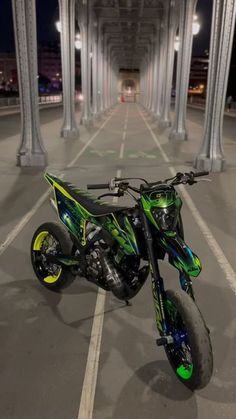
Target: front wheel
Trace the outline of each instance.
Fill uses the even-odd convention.
[[[169,334],[173,336],[173,343],[165,346],[166,353],[172,367],[179,380],[192,390],[204,388],[209,382],[212,375],[213,367],[213,357],[211,344],[209,334],[202,316],[198,308],[192,299],[183,291],[177,291],[166,290],[165,309],[167,326],[169,330]]]
[[[67,232],[60,224],[53,222],[43,223],[35,232],[31,244],[31,259],[33,268],[36,275],[40,282],[48,289],[57,291],[70,283],[73,277],[69,269],[61,265],[53,263],[48,261],[46,256],[51,255],[55,256],[59,253],[63,254],[70,255],[72,250],[72,244],[69,236]]]

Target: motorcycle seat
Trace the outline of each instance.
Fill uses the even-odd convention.
[[[60,180],[61,185],[69,195],[73,198],[93,216],[104,216],[113,213],[118,212],[129,209],[129,207],[118,206],[99,200],[91,194],[83,190],[79,189],[74,185],[70,183],[66,182]]]

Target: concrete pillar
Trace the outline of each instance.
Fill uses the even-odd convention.
[[[104,106],[104,111],[107,111],[108,109],[108,88],[107,84],[108,76],[108,45],[107,36],[108,35],[104,34],[103,41],[103,88]]]
[[[103,101],[104,103],[103,96],[103,39],[102,26],[100,22],[99,21],[98,30],[98,111],[100,115],[104,110],[104,106]]]
[[[108,60],[107,77],[107,100],[108,110],[111,106],[111,47],[109,44],[108,49]]]
[[[151,106],[153,91],[152,92],[153,74],[153,43],[151,40],[149,51],[149,72],[148,89],[148,104],[147,106],[148,110],[151,110]]]
[[[177,2],[173,0],[171,1],[167,10],[166,29],[166,33],[165,40],[166,40],[164,61],[165,73],[163,91],[163,102],[162,106],[160,122],[159,123],[161,127],[165,128],[171,125],[170,111],[171,103],[171,95],[173,75],[174,63],[174,56],[175,52],[174,45],[176,34],[178,18],[178,10],[176,10]]]
[[[79,14],[79,22],[81,38],[81,68],[82,82],[83,106],[83,112],[82,123],[85,125],[89,125],[91,122],[91,60],[90,56],[91,48],[89,32],[90,32],[89,23],[89,10],[88,3],[80,3]]]
[[[35,0],[12,0],[15,39],[17,62],[18,78],[20,94],[21,118],[21,141],[20,146],[17,152],[17,165],[22,166],[45,166],[47,162],[46,152],[44,148],[40,130],[38,103],[37,61],[36,25]]]
[[[211,37],[210,56],[210,62],[208,75],[207,92],[206,113],[204,130],[203,141],[200,151],[195,161],[195,168],[202,170],[207,170],[215,172],[219,172],[223,170],[225,162],[222,143],[222,135],[223,121],[228,80],[233,40],[235,27],[236,9],[236,2],[233,0],[226,0],[223,2],[220,0],[214,0]]]
[[[161,24],[159,29],[157,33],[157,37],[156,52],[158,62],[157,73],[157,88],[156,92],[155,105],[154,116],[158,121],[160,118],[161,114],[162,102],[163,94],[163,90],[165,71],[164,64],[165,58],[164,53],[165,29],[163,24]]]
[[[153,71],[152,90],[152,95],[151,106],[151,110],[152,114],[154,114],[155,108],[156,95],[157,87],[157,71],[158,65],[157,46],[157,36],[155,33],[153,41]],[[157,30],[158,32],[158,27]]]
[[[173,128],[170,134],[170,139],[175,140],[187,140],[186,121],[186,112],[188,91],[192,49],[193,35],[192,31],[193,17],[195,10],[197,0],[181,0],[180,5],[180,12],[179,35],[180,47],[178,52],[177,75],[176,95],[175,110],[175,114]]]
[[[59,8],[61,27],[61,31],[60,35],[61,43],[62,70],[63,90],[63,124],[61,130],[61,136],[65,138],[77,138],[79,133],[75,118],[75,0],[59,0]]]
[[[92,37],[92,69],[93,89],[93,116],[97,118],[98,112],[98,26],[97,22],[94,22],[93,26]]]

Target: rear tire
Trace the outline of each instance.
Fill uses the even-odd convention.
[[[51,242],[51,251],[54,255],[59,252],[63,254],[70,255],[72,251],[72,244],[68,233],[60,224],[53,222],[49,222],[43,224],[38,227],[33,236],[31,244],[31,260],[34,271],[41,284],[50,290],[57,291],[71,283],[73,276],[69,269],[61,265],[55,265],[44,260],[42,253],[46,252]]]
[[[169,289],[166,293],[165,309],[167,322],[173,335],[178,336],[178,330],[185,331],[187,338],[187,343],[181,344],[176,343],[164,346],[166,353],[172,367],[176,375],[181,382],[190,389],[193,390],[204,388],[209,382],[211,378],[213,370],[213,359],[212,348],[208,330],[206,327],[204,320],[198,308],[193,300],[182,290],[177,292]],[[186,358],[185,364],[180,360],[183,354]],[[175,315],[175,322],[173,319]],[[191,362],[188,358],[189,355]]]

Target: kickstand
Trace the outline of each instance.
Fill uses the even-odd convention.
[[[132,304],[127,300],[125,300],[126,306],[132,306]]]

